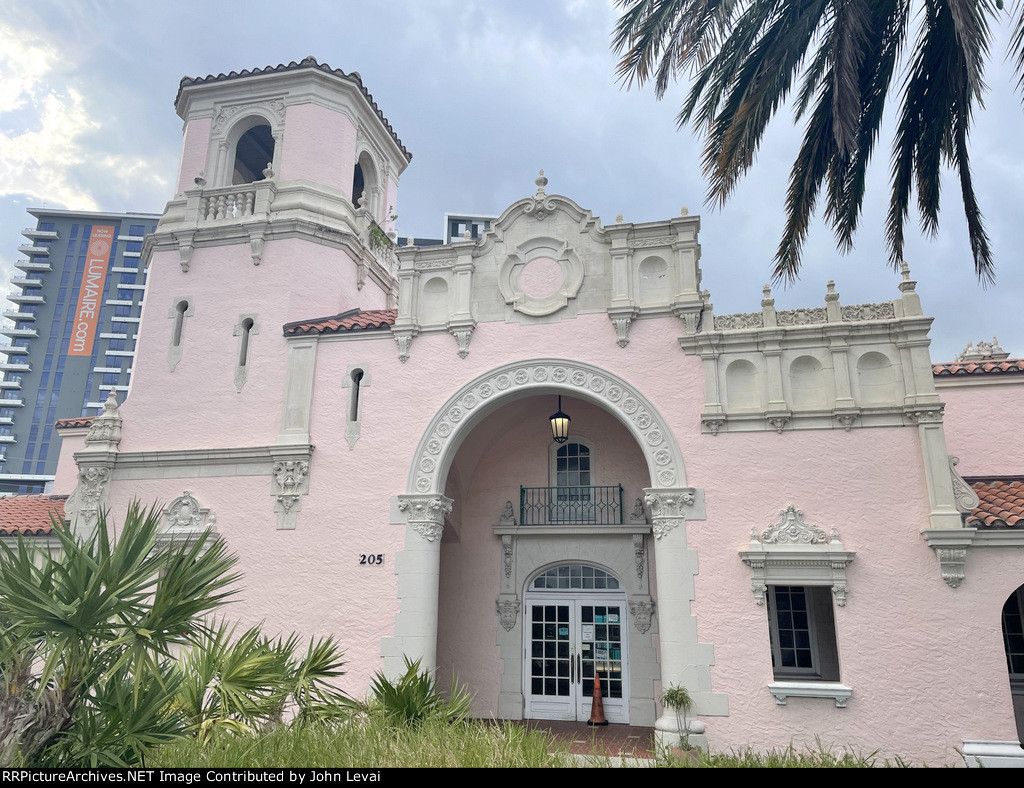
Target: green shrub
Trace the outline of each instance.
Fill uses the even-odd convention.
[[[387,717],[400,724],[415,724],[427,719],[438,719],[453,721],[465,719],[471,707],[472,699],[467,689],[453,678],[447,698],[437,691],[435,679],[429,671],[420,669],[421,662],[418,658],[414,663],[405,657],[406,672],[396,681],[389,680],[381,671],[376,674],[371,685],[371,694],[375,706],[380,708]]]

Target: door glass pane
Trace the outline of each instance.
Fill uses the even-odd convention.
[[[603,697],[621,699],[623,695],[622,632],[621,607],[617,605],[581,605],[582,637],[582,673],[583,677],[582,690],[584,697],[593,697],[595,672],[600,673]]]
[[[568,697],[570,693],[569,680],[570,630],[568,605],[532,605],[531,618],[533,622],[531,652],[533,657],[531,661],[531,686],[532,694],[552,697]]]

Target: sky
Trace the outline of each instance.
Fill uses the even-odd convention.
[[[621,213],[626,221],[653,221],[677,216],[683,206],[701,217],[702,271],[717,314],[757,311],[784,223],[785,190],[802,131],[785,107],[769,128],[754,166],[722,209],[705,203],[706,185],[700,167],[702,141],[690,128],[677,129],[675,118],[687,88],[685,77],[658,102],[651,87],[627,90],[617,82],[610,41],[617,14],[611,0],[353,0],[270,2],[81,0],[5,0],[0,23],[0,291],[14,274],[21,229],[35,225],[27,207],[159,213],[171,196],[183,126],[173,109],[179,79],[302,60],[308,54],[346,72],[356,71],[413,156],[399,187],[397,230],[403,236],[440,238],[445,211],[498,215],[510,204],[533,193],[539,168],[549,179],[547,192],[567,195],[609,225]],[[936,317],[931,331],[933,361],[951,360],[968,343],[995,338],[1014,357],[1024,357],[1024,265],[1022,105],[1006,55],[1005,16],[992,44],[985,109],[978,109],[971,139],[972,171],[996,258],[997,284],[984,288],[974,275],[959,190],[953,172],[944,173],[941,230],[935,238],[922,236],[913,212],[905,254],[927,315]],[[842,255],[819,211],[812,226],[798,283],[772,288],[778,309],[821,306],[830,278],[846,305],[898,298],[898,275],[889,267],[884,238],[892,123],[884,128],[868,180],[868,195],[854,251]]]

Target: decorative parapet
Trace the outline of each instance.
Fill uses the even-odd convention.
[[[908,426],[941,412],[928,358],[928,330],[932,319],[923,316],[913,280],[903,264],[899,299],[876,303],[842,306],[833,281],[828,282],[824,306],[777,311],[769,286],[764,286],[760,312],[713,316],[709,296],[702,295],[704,307],[701,329],[695,333],[685,331],[678,339],[681,349],[701,358],[704,367],[705,397],[700,426],[703,433],[806,430],[811,429],[851,430],[872,427]]]
[[[822,529],[805,522],[801,511],[792,504],[780,511],[780,520],[759,534],[752,528],[748,549],[739,553],[741,560],[749,566],[752,574],[751,587],[758,605],[764,605],[768,585],[829,585],[839,607],[845,606],[848,591],[846,568],[854,559],[855,553],[844,549],[835,528],[828,534]]]

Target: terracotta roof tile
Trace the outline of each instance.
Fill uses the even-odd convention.
[[[970,484],[979,498],[979,504],[967,517],[965,523],[970,527],[1005,528],[1024,528],[1024,480],[1015,479],[1011,480],[997,480],[975,481]]]
[[[94,418],[92,415],[87,417],[73,417],[58,419],[53,426],[57,429],[65,429],[87,427],[91,425]]]
[[[1007,374],[1014,375],[1024,373],[1024,359],[1001,359],[1003,360],[982,361],[948,362],[933,365],[933,376],[938,377],[973,375],[1000,375]]]
[[[52,532],[51,515],[59,519],[63,517],[64,504],[68,500],[68,495],[23,495],[0,497],[0,536],[12,536],[19,533],[28,536],[46,535]]]
[[[359,72],[347,74],[339,69],[334,69],[325,63],[321,64],[311,55],[298,62],[292,61],[287,64],[251,69],[244,69],[240,72],[232,71],[227,74],[208,75],[204,77],[184,77],[180,80],[178,92],[173,105],[177,106],[183,90],[189,86],[225,81],[259,75],[271,74],[308,68],[316,69],[351,81],[357,86],[382,123],[391,135],[407,161],[411,161],[412,155],[405,147],[389,122],[363,84]]]
[[[349,331],[382,329],[393,325],[397,317],[397,310],[393,309],[385,310],[362,310],[354,309],[330,317],[318,318],[307,321],[300,321],[286,324],[283,328],[285,335],[338,333]]]

